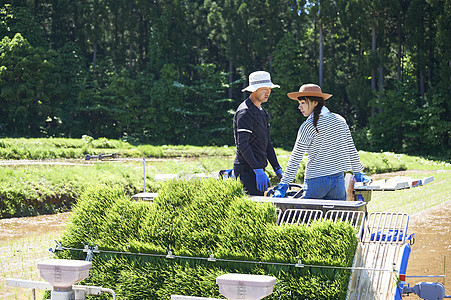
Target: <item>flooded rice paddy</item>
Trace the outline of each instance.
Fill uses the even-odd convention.
[[[63,214],[47,215],[33,217],[4,219],[0,219],[0,268],[1,272],[0,283],[0,299],[33,299],[32,291],[28,289],[6,287],[6,278],[15,278],[31,280],[41,280],[36,266],[37,262],[53,257],[48,249],[55,246],[54,240],[59,238],[69,219],[71,213],[61,213]],[[444,278],[407,278],[407,282],[412,286],[421,281],[430,281],[442,282],[445,286],[447,295],[451,295],[451,200],[444,204],[429,210],[410,216],[409,233],[415,233],[415,241],[412,250],[407,271],[407,276],[442,275],[449,275]],[[415,295],[411,295],[402,299],[420,299]],[[37,292],[36,299],[42,299],[42,292]]]
[[[445,285],[445,295],[451,295],[451,200],[442,205],[410,216],[409,227],[409,233],[415,233],[415,240],[410,257],[407,269],[407,276],[442,275],[448,275],[444,278],[407,278],[406,282],[413,286],[418,282],[439,282]],[[418,296],[412,295],[405,299],[420,299]]]
[[[44,260],[52,258],[49,248],[56,246],[54,240],[59,238],[62,231],[67,223],[70,213],[61,213],[63,214],[45,215],[34,217],[0,219],[0,299],[15,299],[24,300],[33,299],[33,295],[31,289],[16,288],[6,287],[6,278],[11,278],[40,281],[41,280],[37,267],[37,263]],[[42,299],[43,291],[36,291],[36,299]]]

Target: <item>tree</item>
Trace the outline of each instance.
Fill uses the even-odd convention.
[[[276,146],[291,148],[299,125],[302,120],[294,103],[285,96],[306,82],[319,83],[323,90],[334,95],[326,104],[331,110],[344,116],[360,140],[359,145],[369,146],[372,150],[419,151],[414,145],[427,141],[435,153],[445,153],[449,143],[450,104],[451,90],[450,1],[428,0],[320,0],[311,1],[301,0],[161,0],[149,1],[127,0],[16,0],[0,2],[0,35],[10,38],[3,43],[1,79],[2,84],[0,134],[35,136],[80,136],[86,134],[96,137],[126,137],[137,142],[214,144],[229,143],[231,124],[227,121],[236,107],[248,94],[241,91],[249,73],[258,70],[270,71],[274,82],[282,86],[274,90],[270,101],[265,105],[271,116],[272,136]],[[394,120],[390,115],[392,108],[401,109],[404,104],[409,105],[409,115],[396,111]],[[410,136],[397,132],[400,128],[415,132]]]
[[[301,35],[298,40],[292,33],[286,33],[277,46],[275,53],[273,66],[274,71],[273,81],[281,86],[281,89],[273,89],[267,108],[271,116],[271,128],[272,140],[275,146],[289,149],[293,146],[297,133],[297,131],[303,119],[297,107],[297,103],[286,96],[287,92],[297,91],[302,83],[312,82],[316,77],[316,73],[312,72],[312,68],[305,56],[304,46],[301,41],[308,35]]]
[[[29,42],[31,46],[36,47],[40,47],[47,48],[48,44],[46,40],[43,32],[40,26],[35,17],[30,10],[24,7],[17,7],[10,4],[4,4],[4,6],[0,8],[0,38],[7,36],[12,40],[15,34],[19,33]]]
[[[53,61],[57,53],[50,50],[46,51],[41,48],[34,48],[20,34],[16,34],[13,39],[6,37],[3,38],[0,45],[0,86],[1,90],[0,99],[2,127],[4,134],[10,134],[16,136],[39,136],[46,125],[46,120],[50,118],[51,103],[50,101],[51,97],[49,91],[53,91],[55,87],[55,83],[53,73],[54,68]]]

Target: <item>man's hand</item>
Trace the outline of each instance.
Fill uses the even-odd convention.
[[[257,189],[263,192],[266,191],[270,183],[269,179],[267,175],[264,171],[263,169],[255,169],[253,170],[256,175],[256,179]]]
[[[359,172],[354,172],[354,175],[356,182],[370,183],[372,182],[372,178],[368,176],[363,173]]]
[[[276,191],[275,192],[273,197],[281,198],[285,197],[285,194],[289,186],[288,184],[280,183],[278,186]]]
[[[283,175],[283,171],[281,167],[279,167],[279,168],[275,170],[275,173],[279,181],[282,179]]]

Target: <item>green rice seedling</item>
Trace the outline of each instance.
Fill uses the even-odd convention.
[[[84,244],[97,245],[103,250],[115,250],[123,253],[102,253],[94,256],[92,274],[84,283],[111,287],[123,299],[169,299],[170,294],[182,294],[207,297],[220,297],[214,278],[222,274],[232,272],[273,275],[279,278],[274,293],[269,299],[345,299],[349,271],[325,268],[321,266],[351,266],[357,241],[353,228],[347,223],[318,222],[309,227],[296,225],[276,227],[275,207],[269,203],[258,203],[251,201],[244,195],[239,180],[221,180],[183,181],[174,180],[163,183],[153,203],[130,201],[121,187],[96,186],[86,190],[73,210],[72,218],[61,240],[64,247],[81,248]],[[58,252],[58,257],[83,259],[84,253],[80,250]],[[298,259],[310,265],[300,269],[294,266]],[[165,257],[170,249],[175,256],[172,260]],[[146,256],[145,253],[158,254],[162,256]],[[286,263],[288,265],[276,265],[272,262]],[[211,255],[215,258],[211,261],[205,259]],[[259,261],[269,263],[263,265]]]
[[[37,164],[29,165],[21,164],[0,166],[0,218],[16,216],[23,216],[62,211],[70,209],[71,205],[76,202],[81,192],[88,186],[105,184],[122,186],[127,194],[131,195],[144,190],[143,169],[142,160],[118,161],[105,161],[87,162],[83,159],[71,165],[41,165]],[[233,167],[234,156],[225,157],[208,157],[146,160],[146,192],[156,192],[160,187],[161,183],[154,180],[156,174],[177,174],[181,176],[194,173],[209,173]],[[416,168],[423,166],[427,169],[433,166],[445,170],[451,170],[451,165],[439,162],[435,163],[427,160],[389,153],[374,154],[374,153],[361,152],[362,162],[370,167],[366,169],[376,172],[391,170],[402,170],[406,166]],[[295,182],[302,183],[303,179],[305,158],[298,171]],[[267,170],[273,186],[278,183],[273,170],[269,166]],[[285,167],[289,156],[280,156],[281,167]],[[180,146],[176,149],[191,151],[191,147]],[[64,149],[73,151],[71,143]],[[12,142],[3,141],[4,146],[14,143]],[[59,149],[63,148],[64,144],[58,144]],[[124,149],[132,151],[137,149]],[[164,149],[164,145],[159,148]],[[434,201],[430,203],[438,203]]]
[[[159,146],[147,145],[139,145],[138,148],[139,151],[142,152],[143,156],[146,157],[152,157],[159,158],[164,157],[164,152],[163,147]]]
[[[100,164],[92,165],[59,166],[49,165],[37,165],[32,167],[26,166],[17,166],[13,168],[7,167],[0,167],[0,216],[3,217],[33,215],[70,209],[70,207],[77,199],[82,190],[92,185],[100,185],[104,184],[117,185],[121,186],[131,195],[143,190],[142,167],[137,164],[126,164],[120,165],[112,163]],[[152,180],[150,180],[146,183],[149,190],[156,189],[157,184]]]

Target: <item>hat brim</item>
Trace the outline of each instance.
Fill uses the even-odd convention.
[[[332,97],[332,94],[323,93],[315,92],[291,92],[293,93],[288,93],[287,95],[290,99],[298,101],[298,97],[309,97],[307,96],[313,97],[317,97],[322,98],[325,100],[330,99],[328,98]]]
[[[270,83],[272,84],[265,84],[267,83],[263,84],[250,85],[240,91],[244,92],[247,91],[252,93],[253,92],[257,90],[259,88],[263,87],[267,87],[272,89],[273,88],[281,88],[279,87],[281,86]]]

